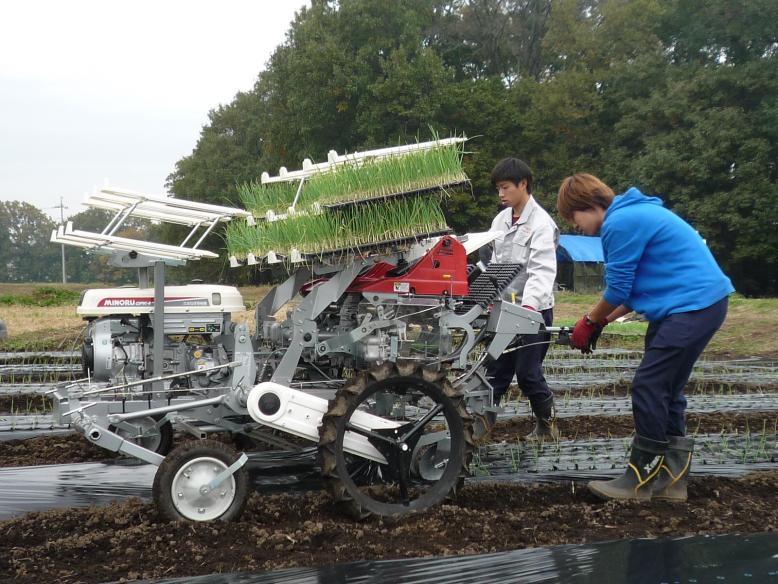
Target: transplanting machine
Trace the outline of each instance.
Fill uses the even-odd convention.
[[[484,271],[468,269],[467,256],[495,239],[493,232],[453,236],[438,209],[439,198],[468,180],[452,160],[461,162],[462,137],[341,156],[331,151],[325,163],[304,162],[301,171],[278,173],[246,188],[244,200],[250,211],[106,188],[88,198],[86,204],[115,211],[115,217],[101,234],[78,231],[69,224],[52,233],[52,241],[85,248],[109,255],[111,264],[139,269],[139,287],[86,291],[77,310],[89,322],[83,345],[84,379],[58,388],[53,394],[60,423],[70,423],[92,443],[158,465],[152,492],[158,508],[167,518],[199,521],[236,519],[244,508],[249,488],[246,457],[226,441],[206,438],[228,434],[272,448],[297,449],[306,442],[315,447],[324,483],[338,505],[356,517],[396,515],[425,509],[452,494],[467,473],[475,442],[488,433],[495,414],[483,365],[544,327],[538,314],[501,299],[501,293],[524,267],[517,264],[492,264]],[[291,274],[256,305],[252,327],[234,316],[244,310],[242,295],[234,287],[206,285],[164,286],[165,267],[216,256],[198,247],[219,222],[228,222],[227,244],[231,265],[284,263]],[[190,226],[188,237],[178,247],[128,239],[114,235],[130,215]],[[173,428],[198,437],[173,448]],[[186,246],[204,228],[195,245]]]

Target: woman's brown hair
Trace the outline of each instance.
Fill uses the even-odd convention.
[[[614,199],[614,191],[598,178],[590,174],[578,173],[564,179],[559,189],[557,203],[557,208],[561,216],[568,222],[572,222],[573,212],[578,211],[584,211],[598,207],[604,209],[608,209]]]

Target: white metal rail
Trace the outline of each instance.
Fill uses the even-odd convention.
[[[327,162],[313,163],[309,158],[303,161],[301,170],[289,171],[284,167],[280,167],[278,176],[272,177],[265,171],[261,176],[261,184],[280,182],[298,181],[314,175],[328,172],[343,164],[350,163],[360,163],[385,158],[438,148],[464,142],[468,139],[464,137],[454,137],[432,141],[353,153],[340,155],[334,150],[329,150]]]

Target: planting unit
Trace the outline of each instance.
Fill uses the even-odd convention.
[[[93,443],[158,465],[153,488],[155,502],[167,517],[194,520],[235,519],[241,512],[248,492],[247,457],[220,441],[198,440],[170,450],[173,425],[202,439],[213,431],[230,432],[244,442],[260,442],[287,450],[299,449],[301,440],[317,444],[319,465],[328,489],[338,504],[357,517],[401,514],[435,505],[454,491],[467,471],[475,441],[489,430],[495,414],[483,364],[544,327],[537,313],[501,300],[501,293],[523,267],[519,265],[493,265],[483,272],[468,267],[466,256],[494,239],[494,234],[450,235],[438,202],[450,186],[467,181],[460,167],[449,163],[461,160],[461,138],[338,156],[333,152],[324,164],[303,163],[303,170],[262,177],[262,184],[244,187],[255,191],[257,223],[246,211],[106,189],[86,201],[115,209],[118,215],[100,235],[63,227],[53,234],[52,241],[80,245],[110,255],[112,263],[140,269],[140,288],[92,291],[84,295],[78,312],[90,321],[83,350],[86,378],[53,391],[57,423],[70,423]],[[244,307],[236,289],[201,285],[164,288],[165,266],[209,256],[197,246],[185,247],[197,229],[232,219],[226,234],[232,265],[284,262],[293,272],[255,306],[256,334],[245,323],[232,322],[231,313]],[[134,241],[113,235],[130,214],[189,225],[193,230],[179,247]],[[566,329],[547,329],[564,337]]]

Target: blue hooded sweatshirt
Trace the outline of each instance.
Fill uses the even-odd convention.
[[[622,195],[616,196],[605,214],[601,235],[606,266],[606,288],[603,299],[613,305],[625,305],[642,314],[650,321],[659,321],[671,314],[703,309],[731,294],[734,289],[728,277],[722,272],[702,238],[689,224],[664,207],[661,199],[646,196],[633,186]]]

